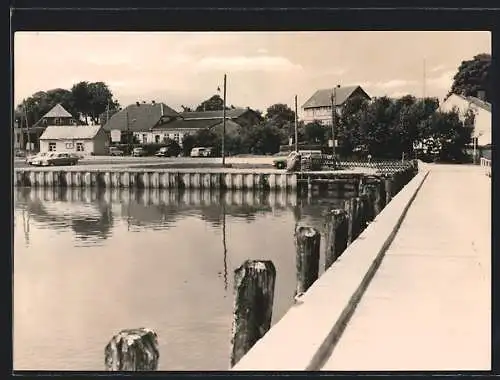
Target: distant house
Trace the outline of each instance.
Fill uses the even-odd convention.
[[[444,111],[452,111],[455,107],[459,112],[460,116],[463,120],[467,112],[470,110],[475,114],[473,138],[477,138],[477,146],[483,147],[491,145],[492,141],[491,139],[492,127],[491,104],[485,101],[483,95],[480,91],[477,98],[472,96],[466,97],[461,95],[453,94],[450,96],[441,104],[440,109]]]
[[[150,132],[151,128],[159,123],[166,122],[178,117],[179,113],[163,103],[138,103],[131,105],[113,114],[103,126],[104,131],[111,135],[113,141],[115,136],[123,142],[127,142],[127,136],[131,135],[137,138],[141,141],[144,134],[147,136],[147,142],[155,142]]]
[[[34,126],[55,126],[59,125],[63,126],[80,124],[78,120],[77,120],[60,104],[56,104],[53,108],[44,115],[42,117]]]
[[[318,121],[324,125],[332,125],[332,96],[334,93],[334,103],[337,109],[337,113],[341,113],[342,108],[347,100],[357,96],[360,96],[370,100],[370,96],[359,86],[337,86],[336,88],[322,89],[318,90],[306,101],[302,107],[303,111],[303,120],[306,124],[313,121]]]
[[[166,138],[174,140],[182,145],[182,141],[185,135],[194,133],[202,129],[221,129],[223,124],[223,111],[202,111],[200,112],[183,112],[179,114],[179,117],[159,123],[151,129],[151,133],[155,141],[161,141]],[[226,132],[236,131],[241,127],[246,128],[250,127],[260,122],[262,118],[260,114],[249,108],[236,108],[234,109],[226,110]],[[142,141],[150,135],[144,134]]]
[[[103,128],[99,125],[87,126],[81,126],[69,125],[67,126],[48,126],[40,137],[40,152],[65,152],[76,153],[80,155],[102,155],[107,154],[109,144],[107,135]]]

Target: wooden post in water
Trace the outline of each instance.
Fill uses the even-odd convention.
[[[393,181],[392,176],[389,175],[384,178],[385,198],[385,203],[384,207],[388,205],[393,196]]]
[[[358,216],[359,223],[358,232],[358,236],[363,232],[366,227],[367,223],[368,201],[368,195],[363,193],[359,195],[358,200]]]
[[[328,212],[326,216],[326,232],[325,241],[326,245],[325,254],[325,270],[329,268],[345,250],[347,246],[347,220],[346,211],[341,209],[335,209]]]
[[[366,184],[363,189],[362,194],[366,195],[367,199],[366,216],[366,221],[367,223],[372,222],[375,218],[377,214],[375,212],[376,206],[375,204],[376,200],[376,196],[377,190],[375,185],[371,184]]]
[[[347,216],[348,231],[347,234],[347,245],[351,244],[355,238],[357,233],[356,229],[357,223],[358,209],[357,198],[353,197],[345,201],[345,209]]]
[[[159,355],[157,334],[152,330],[145,328],[138,328],[136,329],[129,329],[123,330],[112,338],[105,348],[105,369],[108,371],[157,371]]]
[[[296,295],[303,293],[317,280],[319,272],[320,242],[321,238],[320,232],[313,227],[303,226],[297,226],[295,232],[296,259],[297,279]]]
[[[240,267],[235,270],[234,277],[235,281],[234,285],[235,297],[234,302],[231,347],[231,354],[230,363],[232,368],[238,362],[269,329],[271,325],[272,311],[273,305],[276,270],[272,261],[256,260],[246,260]]]

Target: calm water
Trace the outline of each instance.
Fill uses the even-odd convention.
[[[148,327],[158,332],[160,348],[160,370],[224,370],[228,369],[233,300],[233,271],[247,259],[271,259],[277,268],[273,323],[277,322],[292,305],[295,285],[295,255],[293,233],[296,222],[301,220],[323,230],[323,213],[327,205],[338,205],[339,201],[326,199],[300,200],[295,194],[234,192],[222,194],[215,192],[178,192],[163,190],[136,191],[118,190],[99,192],[88,189],[59,190],[45,189],[15,189],[14,242],[14,369],[63,370],[103,370],[104,347],[112,336],[123,328]]]

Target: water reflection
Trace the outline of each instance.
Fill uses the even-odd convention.
[[[273,323],[277,322],[292,305],[295,288],[295,251],[293,243],[294,225],[300,221],[323,231],[323,213],[326,208],[338,205],[343,201],[334,199],[303,199],[292,193],[142,190],[115,190],[16,188],[14,194],[17,223],[15,227],[14,304],[14,363],[16,369],[41,369],[102,370],[103,346],[112,335],[123,328],[147,326],[157,330],[160,339],[160,366],[161,370],[227,370],[232,311],[233,271],[249,258],[272,260],[277,270]]]

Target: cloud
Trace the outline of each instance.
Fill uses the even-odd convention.
[[[415,80],[409,80],[393,79],[395,80],[390,80],[386,82],[379,82],[375,85],[378,87],[390,89],[391,88],[399,88],[410,85],[413,85],[417,83]]]
[[[455,71],[451,70],[450,70],[443,73],[439,76],[437,77],[429,78],[426,82],[427,85],[437,88],[442,89],[448,89],[451,87],[455,73]]]
[[[293,63],[289,60],[283,57],[275,56],[255,56],[251,57],[245,56],[232,56],[222,57],[206,57],[201,59],[196,65],[197,69],[202,71],[211,70],[240,71],[286,71],[301,70],[302,66]]]
[[[445,65],[439,65],[437,66],[436,66],[430,69],[430,72],[435,73],[433,72],[438,72],[443,70],[447,68],[446,67]]]
[[[259,48],[257,51],[257,53],[266,54],[268,53],[268,50],[264,48]]]

